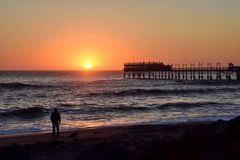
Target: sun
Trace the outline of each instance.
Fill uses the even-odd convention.
[[[92,65],[89,63],[85,63],[84,66],[85,69],[91,69]]]

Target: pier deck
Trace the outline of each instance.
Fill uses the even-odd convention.
[[[240,81],[240,66],[233,66],[235,65],[231,63],[226,67],[221,67],[221,63],[217,63],[215,67],[210,63],[209,63],[205,66],[201,63],[196,66],[195,64],[191,64],[189,65],[185,64],[181,65],[177,64],[178,65],[165,65],[164,63],[158,62],[139,62],[137,63],[125,63],[124,66],[124,78],[139,79],[150,79],[171,80],[236,80]]]

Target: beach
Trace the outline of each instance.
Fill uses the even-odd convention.
[[[144,125],[117,127],[112,127],[85,129],[81,129],[70,131],[65,131],[61,133],[59,138],[52,138],[50,133],[43,133],[23,135],[2,136],[0,139],[0,153],[1,159],[47,160],[50,159],[67,160],[65,159],[72,160],[78,159],[85,160],[136,160],[173,160],[178,159],[193,160],[207,160],[214,159],[221,160],[240,159],[240,129],[239,131],[240,121],[238,116],[237,118],[227,121],[220,120],[212,123],[193,123],[162,125]]]

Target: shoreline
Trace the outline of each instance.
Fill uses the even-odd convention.
[[[15,144],[26,145],[37,143],[45,143],[50,142],[53,140],[61,140],[65,141],[71,134],[78,133],[88,134],[92,132],[104,132],[107,130],[113,131],[124,130],[130,130],[134,128],[140,129],[141,128],[162,128],[162,129],[170,127],[171,128],[177,128],[185,126],[205,125],[209,125],[213,122],[186,122],[184,123],[163,124],[156,124],[140,125],[136,125],[116,126],[106,126],[98,127],[80,128],[72,129],[61,131],[60,132],[60,137],[58,138],[53,138],[51,137],[52,133],[51,131],[33,132],[29,133],[22,133],[10,135],[6,135],[0,136],[0,148]]]
[[[240,117],[227,121],[220,120],[213,122],[201,122],[189,123],[150,125],[118,126],[114,127],[109,127],[69,130],[60,133],[60,138],[51,138],[51,132],[45,133],[41,133],[4,137],[0,137],[0,156],[4,159],[15,159],[34,160],[57,159],[61,160],[68,159],[73,160],[77,159],[86,160],[106,160],[110,159],[117,160],[128,160],[132,159],[141,160],[155,160],[162,159],[169,160],[182,159],[189,160],[187,159],[205,160],[210,159],[227,160],[232,159],[232,155],[240,159],[240,130],[238,126],[240,126]]]
[[[76,128],[64,129],[60,129],[60,133],[76,132],[80,131],[91,130],[106,129],[111,128],[115,128],[132,127],[150,126],[165,126],[182,125],[187,125],[204,124],[209,124],[214,122],[216,121],[194,121],[190,122],[184,122],[174,123],[176,122],[168,123],[150,124],[126,124],[122,125],[104,126],[89,127],[81,128]],[[51,134],[52,132],[52,130],[45,130],[41,131],[25,132],[24,132],[12,134],[4,134],[0,135],[0,140],[6,138],[27,137],[25,136],[34,136],[47,134]]]

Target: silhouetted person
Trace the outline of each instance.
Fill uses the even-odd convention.
[[[53,130],[52,137],[56,137],[55,136],[56,131],[54,130],[57,130],[57,137],[59,137],[59,126],[61,123],[61,118],[60,114],[57,109],[58,108],[54,108],[54,111],[51,115],[51,119]]]

